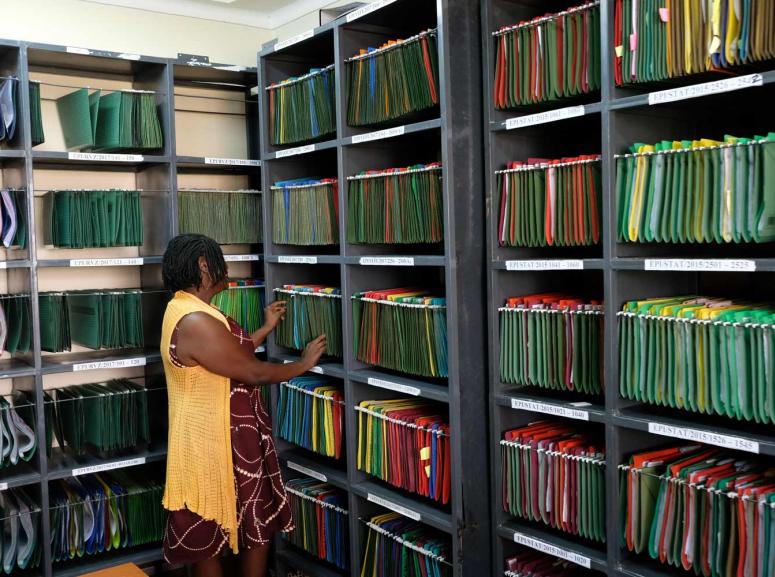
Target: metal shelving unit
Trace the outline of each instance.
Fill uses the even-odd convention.
[[[762,85],[726,93],[709,91],[699,97],[649,106],[649,93],[694,85],[729,77],[705,75],[675,79],[659,85],[615,87],[613,68],[614,1],[601,0],[601,88],[600,92],[509,111],[497,110],[492,105],[495,48],[491,33],[502,27],[581,4],[563,0],[482,0],[482,16],[486,194],[487,204],[487,249],[490,439],[493,549],[492,575],[503,575],[505,558],[525,546],[554,554],[610,576],[645,577],[686,574],[619,549],[621,529],[618,467],[633,451],[677,442],[672,434],[727,435],[740,441],[742,446],[758,443],[760,454],[771,456],[775,450],[772,427],[754,427],[751,423],[653,407],[620,398],[618,384],[617,312],[625,301],[640,298],[705,292],[733,297],[765,298],[773,282],[773,245],[713,245],[625,244],[616,242],[615,156],[633,143],[692,137],[719,137],[724,134],[749,135],[772,129],[775,70],[762,66],[733,71],[734,75],[761,71]],[[604,430],[606,443],[606,545],[589,545],[572,535],[554,531],[541,524],[518,520],[504,512],[501,501],[501,461],[498,444],[505,430],[545,418],[567,419],[581,430]],[[605,396],[595,398],[503,384],[499,377],[499,308],[507,297],[545,291],[554,290],[603,297],[605,306]],[[524,249],[500,247],[497,241],[498,193],[493,190],[494,174],[508,161],[531,157],[552,158],[597,153],[602,154],[603,214],[601,243],[598,247]],[[562,108],[583,105],[584,115],[560,120],[550,120]],[[756,273],[724,271],[741,260],[749,261]],[[672,259],[664,271],[651,270],[650,259]],[[507,130],[507,119],[520,118],[521,127]],[[655,424],[665,431],[661,435],[648,432]]]
[[[374,4],[287,40],[268,42],[258,54],[263,191],[268,191],[275,181],[304,177],[334,177],[339,179],[340,245],[318,249],[274,244],[268,234],[272,229],[271,196],[264,196],[265,274],[267,293],[281,284],[311,282],[341,287],[344,343],[344,359],[321,362],[315,372],[337,379],[344,385],[344,451],[339,463],[308,452],[276,439],[285,478],[304,475],[303,470],[348,492],[350,568],[345,573],[278,540],[277,575],[294,566],[315,575],[361,575],[363,519],[385,509],[372,501],[384,499],[398,510],[419,515],[422,522],[449,535],[454,576],[490,574],[487,491],[478,473],[487,469],[486,439],[484,320],[482,270],[484,243],[482,236],[481,165],[479,15],[479,4],[463,0],[398,0]],[[450,505],[443,509],[420,497],[386,486],[357,469],[357,416],[354,407],[363,399],[400,398],[409,394],[433,401],[449,415],[452,447],[452,487]],[[350,294],[363,290],[420,283],[441,289],[447,300],[449,379],[434,381],[392,373],[357,361],[353,350]],[[399,246],[349,245],[345,237],[347,177],[362,170],[401,166],[438,160],[442,161],[445,235],[443,246],[431,247],[416,255]],[[366,46],[377,46],[388,39],[404,37],[438,26],[440,107],[423,115],[378,126],[353,128],[346,123],[347,101],[345,60]],[[335,64],[337,132],[321,141],[278,147],[271,145],[267,120],[268,102],[265,86],[331,63]],[[269,338],[268,358],[282,361],[298,359],[298,352],[281,349]],[[413,257],[412,265],[387,266],[393,256]]]

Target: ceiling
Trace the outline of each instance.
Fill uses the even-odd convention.
[[[335,0],[86,0],[91,2],[177,15],[238,24],[267,29],[275,29],[311,12],[332,4]]]

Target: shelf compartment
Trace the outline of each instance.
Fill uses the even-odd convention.
[[[287,478],[291,475],[299,473],[331,484],[344,490],[348,490],[349,486],[346,472],[334,467],[325,461],[332,461],[314,453],[308,452],[300,448],[293,448],[286,450],[280,450],[278,454],[281,461],[288,470],[293,472],[288,472],[283,476]],[[289,442],[287,445],[293,447]]]
[[[87,455],[80,457],[74,457],[56,450],[49,461],[48,480],[53,480],[105,471],[128,468],[166,460],[167,450],[166,442],[156,444],[153,448],[139,449],[132,452],[128,452],[124,455],[111,458],[103,459],[93,455]]]
[[[385,487],[373,481],[361,481],[351,486],[351,491],[370,502],[389,510],[420,521],[428,525],[450,534],[456,531],[456,524],[450,514]]]

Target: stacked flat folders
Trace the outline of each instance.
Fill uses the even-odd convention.
[[[775,534],[772,530],[772,520],[775,509],[775,485],[773,481],[771,463],[742,459],[739,454],[732,454],[698,445],[690,446],[683,445],[642,452],[631,456],[627,464],[621,466],[620,503],[623,525],[620,544],[630,551],[649,556],[663,564],[691,571],[696,575],[729,577],[736,576],[766,577],[772,575],[775,567]]]
[[[339,288],[327,287],[320,285],[293,285],[289,284],[280,289],[275,289],[275,300],[287,300],[286,318],[277,325],[275,336],[276,343],[280,346],[292,349],[303,350],[309,342],[322,335],[326,335],[326,346],[325,355],[342,358],[341,293]]]
[[[433,407],[415,399],[361,401],[356,409],[359,413],[358,420],[358,468],[401,489],[427,497],[443,504],[448,503],[451,481],[449,426]]]
[[[555,293],[513,297],[507,300],[505,306],[499,309],[500,323],[500,376],[504,383],[535,386],[550,389],[576,391],[588,394],[600,394],[603,390],[603,340],[604,320],[602,303]]]
[[[26,294],[17,294],[15,295],[0,295],[0,352],[6,352],[11,354],[20,353],[28,353],[32,347],[32,335],[30,297]]]
[[[431,164],[375,171],[366,171],[348,178],[347,241],[353,244],[382,244],[435,243],[443,241],[443,206],[440,162]]]
[[[656,81],[714,70],[719,70],[775,58],[775,5],[769,0],[747,0],[743,2],[732,0],[697,1],[683,2],[672,0],[616,0],[614,18],[615,80],[618,85]]]
[[[549,101],[591,92],[600,89],[601,68],[600,53],[600,12],[599,1],[594,1],[559,13],[543,16],[512,26],[505,27],[494,33],[496,46],[494,85],[493,89],[494,105],[496,109],[508,109],[523,105]]]
[[[115,91],[102,94],[100,90],[91,92],[86,88],[82,88],[55,100],[66,144],[67,150],[86,150],[98,152],[117,152],[159,150],[164,144],[161,125],[157,111],[156,96],[155,92],[130,90]]]
[[[339,242],[338,225],[338,179],[308,179],[308,178],[277,182],[272,188],[273,230],[273,239],[276,244],[313,246],[333,245]]]
[[[617,235],[619,242],[723,243],[768,242],[775,239],[775,132],[764,136],[742,138],[726,135],[723,142],[706,139],[678,141],[663,141],[654,145],[634,144],[629,153],[616,159]]]
[[[775,379],[772,368],[772,351],[775,346],[775,307],[769,304],[730,300],[717,297],[680,296],[626,302],[619,314],[619,390],[623,398],[694,412],[768,424],[775,423]]]
[[[258,330],[263,324],[263,313],[265,296],[264,291],[265,286],[263,280],[244,279],[229,281],[227,290],[222,291],[213,297],[211,304],[238,323],[247,333],[252,333]]]
[[[605,479],[605,456],[602,441],[575,430],[561,423],[549,422],[537,422],[524,427],[504,432],[501,444],[502,474],[502,501],[504,511],[516,517],[548,525],[556,529],[597,542],[604,542],[606,537],[605,504],[606,500]]]
[[[285,486],[296,528],[289,533],[283,533],[283,537],[291,543],[309,553],[342,569],[346,569],[349,565],[348,554],[348,523],[347,494],[329,484],[307,478],[288,480]]]
[[[322,69],[313,69],[308,73],[300,77],[293,77],[267,87],[269,102],[270,139],[273,145],[284,145],[317,139],[336,132],[335,93],[335,79],[334,64]]]
[[[37,443],[34,397],[34,392],[15,391],[11,396],[11,403],[4,397],[0,396],[0,470],[6,467],[14,466],[22,462],[29,462],[36,453]]]
[[[590,574],[577,565],[559,558],[536,551],[527,550],[516,555],[508,557],[505,561],[506,570],[504,572],[504,577],[583,577]]]
[[[521,247],[568,246],[584,246],[598,244],[600,240],[600,219],[602,192],[599,154],[554,160],[530,159],[526,162],[509,162],[506,170],[496,172],[496,187],[500,194],[500,210],[498,239],[500,246]]]
[[[446,302],[444,298],[430,296],[428,291],[412,288],[397,288],[354,293],[352,297],[354,332],[354,349],[358,360],[370,364],[425,377],[447,377]]]
[[[48,192],[45,198],[45,212],[48,216],[45,242],[56,247],[79,248],[137,246],[143,245],[143,213],[141,199],[142,192],[138,190],[57,190]]]
[[[289,442],[327,457],[340,459],[343,433],[343,413],[344,397],[341,386],[328,379],[315,376],[302,376],[280,384],[278,405],[277,409],[279,436]]]
[[[42,542],[39,534],[41,509],[32,499],[29,493],[24,488],[14,488],[4,491],[0,491],[0,566],[6,575],[15,573],[17,569],[22,572],[39,567],[42,551]]]
[[[434,107],[439,103],[438,76],[437,32],[434,28],[407,39],[390,41],[378,48],[362,49],[359,54],[346,61],[348,103],[347,101],[347,121],[349,126],[359,126],[377,124],[404,117],[408,115]]]
[[[262,242],[262,200],[261,191],[251,190],[184,189],[178,191],[178,220],[181,234],[190,233],[203,234],[212,238],[220,244],[257,244]]]
[[[411,520],[392,512],[374,516],[365,522],[369,530],[366,537],[360,577],[404,577],[408,575],[419,577],[448,577],[453,573],[450,561],[450,547],[447,539],[438,532],[430,529],[419,522]]]

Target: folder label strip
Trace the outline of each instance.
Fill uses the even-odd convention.
[[[570,259],[565,260],[509,260],[505,262],[506,271],[537,271],[560,270],[584,270],[584,260]]]
[[[278,263],[295,264],[317,264],[317,256],[291,256],[283,255],[278,257]]]
[[[548,123],[585,115],[585,107],[581,105],[552,110],[534,114],[511,118],[506,120],[505,125],[506,130],[511,130],[541,124]]]
[[[586,421],[590,420],[588,411],[573,409],[546,403],[515,398],[511,398],[511,408],[514,409],[524,410]]]
[[[7,261],[3,261],[1,262],[0,263],[0,269],[7,269],[7,265],[8,265]]]
[[[110,369],[125,368],[143,366],[147,364],[147,357],[134,357],[136,358],[121,359],[108,361],[104,361],[74,364],[71,369],[75,372],[102,369]]]
[[[355,144],[399,136],[405,134],[405,126],[401,126],[353,136],[352,139],[352,143]]]
[[[577,554],[555,546],[541,540],[536,539],[515,531],[513,535],[514,542],[574,563],[588,569],[591,568],[591,558]]]
[[[309,371],[309,372],[319,374],[324,374],[324,370],[323,367],[319,366],[313,366]]]
[[[395,2],[397,0],[380,0],[366,5],[350,13],[346,17],[346,22],[349,23]]]
[[[373,386],[406,394],[414,396],[419,396],[422,391],[418,388],[400,384],[376,378],[370,377],[366,380],[368,384]]]
[[[98,161],[101,162],[144,162],[144,156],[135,154],[118,154],[96,153],[74,152],[68,152],[68,160]]]
[[[205,157],[204,163],[210,165],[244,166],[260,166],[260,161],[258,160],[245,159],[229,158],[217,158]]]
[[[69,53],[75,54],[88,55],[92,52],[88,49],[76,47],[67,46],[66,48],[66,52]]]
[[[71,473],[73,477],[105,471],[130,467],[145,464],[147,459],[143,457],[125,460],[109,463],[105,463],[88,467],[73,469]]]
[[[95,267],[118,266],[132,266],[141,265],[145,262],[143,258],[119,258],[107,259],[96,258],[92,259],[71,259],[69,262],[70,267]]]
[[[306,31],[280,42],[277,42],[274,47],[274,51],[276,52],[297,43],[301,42],[314,36],[314,28]]]
[[[224,260],[227,262],[238,262],[259,261],[261,257],[257,254],[245,254],[241,255],[224,255]]]
[[[760,451],[758,442],[738,437],[720,434],[708,431],[674,426],[662,423],[650,422],[648,426],[649,433],[665,436],[700,442],[726,448],[749,452],[758,454]]]
[[[646,259],[644,266],[644,270],[651,271],[706,271],[729,272],[756,272],[756,264],[754,260],[732,259]]]
[[[319,472],[296,463],[291,461],[286,462],[288,468],[296,471],[323,482],[327,482],[327,478],[325,474]]]
[[[360,257],[359,262],[360,265],[385,266],[414,266],[414,257]]]
[[[306,145],[283,150],[280,150],[275,153],[275,158],[283,158],[296,155],[304,154],[315,151],[315,144],[309,144],[311,145]]]
[[[649,105],[654,105],[728,92],[763,85],[763,78],[761,74],[752,74],[750,75],[742,76],[677,88],[654,92],[651,92],[648,96],[648,101]]]
[[[378,505],[416,521],[421,521],[421,514],[417,512],[370,493],[367,493],[367,500]]]

